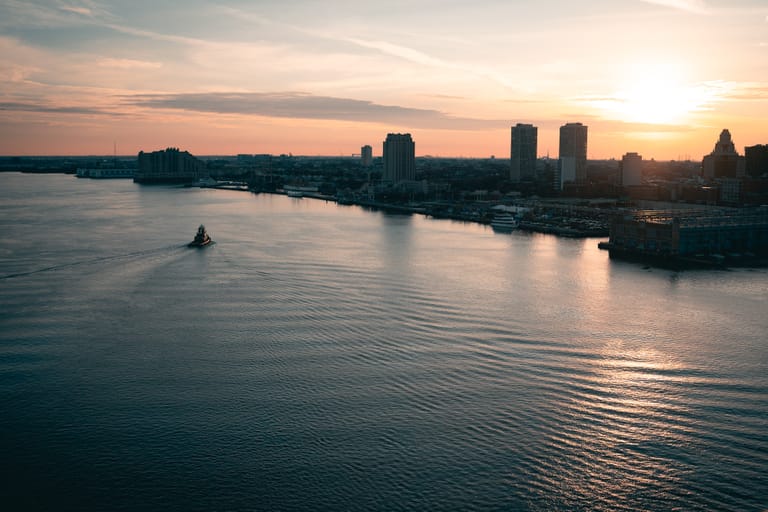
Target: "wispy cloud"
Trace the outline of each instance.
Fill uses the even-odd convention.
[[[422,52],[406,47],[384,41],[368,41],[356,38],[342,38],[341,40],[363,47],[377,50],[385,54],[403,59],[411,62],[428,66],[441,67],[454,67],[442,60],[430,56]]]
[[[99,61],[98,65],[102,67],[122,69],[156,69],[161,68],[163,64],[160,62],[136,60],[132,59],[126,59],[106,58]]]
[[[96,23],[100,20],[112,20],[113,16],[109,11],[92,2],[86,0],[65,2],[57,0],[50,5],[36,3],[25,0],[3,0],[0,4],[0,11],[3,15],[0,19],[0,25],[49,27],[58,26],[56,27]]]
[[[191,111],[230,114],[256,115],[269,117],[330,120],[375,123],[421,128],[475,130],[506,127],[508,121],[458,117],[435,110],[378,104],[368,101],[315,95],[297,92],[246,93],[212,92],[212,93],[156,94],[130,96],[125,98],[125,103],[135,106],[160,109],[177,109]]]
[[[729,83],[723,83],[723,87],[725,90],[723,97],[728,100],[757,101],[763,101],[768,100],[768,83],[753,82],[739,83],[727,82]]]
[[[703,0],[639,0],[644,2],[690,12],[700,14],[707,14],[711,12],[710,9]]]
[[[66,114],[89,115],[98,115],[119,116],[123,114],[85,107],[76,106],[60,107],[38,103],[26,102],[0,102],[0,111],[15,111],[45,113]]]
[[[90,17],[94,14],[90,9],[86,7],[72,6],[62,6],[61,9],[65,11]]]

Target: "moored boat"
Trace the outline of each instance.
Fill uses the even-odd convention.
[[[506,232],[514,230],[518,227],[518,222],[512,214],[508,213],[501,213],[494,216],[491,222],[491,226],[495,231]]]
[[[193,240],[188,245],[188,247],[204,247],[212,243],[211,237],[207,234],[204,224],[201,224]]]

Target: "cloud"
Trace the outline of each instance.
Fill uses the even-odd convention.
[[[121,114],[85,107],[58,107],[36,103],[24,102],[0,102],[0,111],[13,111],[62,114],[95,115],[102,115],[117,116]]]
[[[124,59],[106,58],[99,61],[98,65],[102,67],[125,69],[157,69],[162,67],[162,63],[160,62],[145,61],[129,59]]]
[[[735,84],[731,86],[730,91],[725,94],[725,98],[731,100],[754,101],[763,101],[768,100],[768,83],[763,84],[757,83],[744,83],[742,84]]]
[[[439,59],[437,59],[417,50],[384,41],[371,41],[355,38],[342,38],[341,40],[366,48],[376,50],[387,55],[397,57],[415,63],[428,66],[441,67],[451,66],[449,64]]]
[[[705,0],[639,0],[648,3],[685,11],[700,14],[707,14],[711,11],[704,1]]]
[[[21,26],[44,27],[69,27],[95,24],[100,20],[113,20],[112,14],[95,3],[88,0],[81,0],[77,2],[64,2],[60,1],[52,2],[56,5],[47,5],[26,0],[1,0],[0,5],[0,26],[10,26],[17,27]]]
[[[61,9],[65,11],[86,16],[90,17],[94,14],[90,9],[85,7],[71,6],[62,6]]]
[[[306,119],[316,119],[387,124],[422,128],[476,130],[507,127],[508,122],[504,120],[490,120],[458,117],[435,110],[376,104],[370,101],[321,96],[298,92],[246,93],[213,92],[209,93],[150,94],[125,97],[125,102],[134,106],[161,109],[177,109],[191,111],[230,114],[256,115],[270,117]]]

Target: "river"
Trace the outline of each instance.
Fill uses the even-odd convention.
[[[672,272],[609,259],[593,239],[574,240],[521,232],[500,234],[483,225],[387,213],[303,198],[207,189],[138,185],[126,180],[83,180],[70,176],[5,173],[0,176],[0,440],[3,498],[15,510],[529,510],[533,511],[624,510],[767,510],[768,494],[768,269]],[[217,244],[201,250],[185,247],[203,222]]]

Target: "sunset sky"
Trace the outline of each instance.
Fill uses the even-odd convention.
[[[175,0],[0,0],[0,155],[62,155],[111,154],[115,143],[120,155],[175,146],[198,155],[256,153],[307,155],[351,155],[369,143],[378,157],[387,132],[411,132],[419,155],[509,158],[509,126],[521,122],[539,126],[539,155],[558,156],[558,126],[577,121],[589,126],[588,158],[618,158],[631,150],[653,159],[700,158],[711,151],[722,128],[729,128],[739,153],[748,145],[768,142],[768,0],[392,0],[372,2],[361,0]]]

